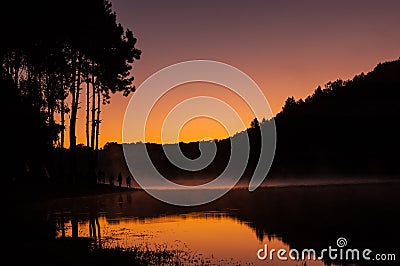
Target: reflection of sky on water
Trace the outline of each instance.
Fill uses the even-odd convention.
[[[225,262],[243,263],[241,265],[264,265],[267,261],[261,261],[257,259],[256,252],[266,244],[271,248],[289,250],[289,246],[285,244],[278,238],[274,237],[260,241],[253,232],[255,231],[245,223],[231,217],[223,213],[215,213],[193,213],[180,215],[164,216],[156,218],[140,219],[129,218],[113,219],[108,219],[104,216],[99,218],[101,237],[101,242],[103,247],[120,246],[124,247],[147,246],[152,249],[156,249],[160,246],[189,252],[194,255],[196,254],[213,263],[218,264]],[[84,221],[79,223],[79,236],[85,237],[89,237],[89,221]],[[66,236],[71,236],[71,224],[69,220],[65,225],[65,232]],[[299,265],[298,262],[289,261],[285,262],[280,262],[275,261],[276,265]],[[323,262],[308,262],[307,265],[323,265]],[[61,234],[59,231],[59,238]]]
[[[51,200],[43,206],[59,226],[64,222],[65,236],[71,235],[71,220],[77,221],[80,236],[89,236],[89,222],[98,217],[102,246],[118,244],[124,246],[149,244],[168,245],[172,247],[185,247],[192,251],[217,258],[229,258],[234,257],[238,260],[257,262],[256,253],[264,244],[300,250],[310,248],[318,250],[336,245],[336,240],[340,237],[345,237],[349,241],[349,246],[363,249],[367,248],[384,252],[397,252],[400,247],[397,237],[399,233],[397,209],[400,202],[399,182],[370,182],[355,184],[343,184],[295,186],[274,186],[258,189],[254,192],[250,192],[246,189],[234,189],[220,199],[205,205],[190,207],[178,207],[161,202],[153,198],[143,191],[116,193],[76,198]]]

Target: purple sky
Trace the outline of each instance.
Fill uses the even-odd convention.
[[[371,71],[377,63],[400,58],[400,1],[231,1],[224,0],[204,1],[172,0],[168,1],[140,0],[111,0],[119,22],[126,28],[132,29],[138,40],[137,47],[143,51],[142,58],[134,64],[135,83],[137,87],[153,73],[165,67],[178,62],[196,59],[209,59],[224,62],[238,68],[247,74],[260,86],[268,100],[274,113],[279,112],[287,96],[305,97],[313,92],[316,87],[339,78],[348,79],[359,73]],[[101,141],[102,145],[108,141],[121,141],[122,120],[129,99],[115,94],[111,100],[111,104],[104,108]],[[84,142],[83,135],[80,142]]]

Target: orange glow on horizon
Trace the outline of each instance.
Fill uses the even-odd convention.
[[[254,80],[254,77],[264,77],[255,80],[263,91],[265,96],[269,102],[274,115],[280,112],[285,100],[290,96],[294,96],[295,99],[304,98],[312,94],[315,89],[319,86],[323,87],[328,81],[332,81],[340,78],[344,80],[352,78],[362,72],[366,73],[370,71],[379,63],[386,60],[378,60],[370,64],[349,65],[347,64],[343,65],[340,71],[328,66],[325,72],[319,72],[313,68],[304,68],[302,72],[300,71],[290,78],[276,81],[273,77],[279,74],[279,69],[275,69],[266,74],[266,70],[262,70],[262,66],[254,65],[259,68],[250,75]],[[231,106],[240,114],[245,124],[249,126],[254,116],[251,110],[240,98],[229,90],[218,85],[206,83],[198,84],[193,83],[179,86],[165,95],[161,100],[162,104],[157,103],[149,118],[152,123],[147,132],[146,139],[149,142],[161,143],[160,137],[162,122],[165,117],[172,108],[181,101],[187,98],[206,95],[217,98],[228,103]],[[126,108],[132,95],[125,97],[120,94],[116,94],[111,96],[111,103],[102,106],[99,142],[100,149],[108,142],[122,143],[122,130],[123,120]],[[217,123],[213,123],[206,127],[206,121],[198,119],[193,123],[188,124],[187,127],[200,128],[207,133],[196,134],[191,138],[189,134],[189,128],[184,127],[185,132],[180,135],[182,142],[188,142],[201,140],[200,136],[206,135],[213,139],[219,139],[229,135],[222,133],[221,126]],[[82,104],[78,111],[77,130],[77,143],[86,144],[85,131],[85,108]],[[69,147],[69,119],[66,123],[65,140],[65,147]],[[191,90],[184,90],[185,86],[191,86]],[[319,76],[317,77],[313,74],[314,70]],[[82,93],[81,97],[82,99],[86,96]]]
[[[148,118],[145,130],[145,142],[160,143],[167,143],[188,142],[201,140],[205,138],[214,139],[222,139],[228,137],[249,127],[251,121],[254,117],[254,113],[242,98],[230,90],[222,86],[204,82],[194,82],[181,85],[174,88],[161,97],[154,105]],[[228,107],[233,108],[232,113],[225,113]],[[142,141],[137,134],[135,142]],[[233,114],[238,120],[229,119]],[[207,117],[204,113],[211,113],[212,117]],[[201,98],[205,96],[211,98],[211,102],[207,99]],[[189,113],[194,113],[196,117],[191,116]],[[128,121],[134,125],[135,121]],[[223,106],[215,105],[215,103],[221,104]],[[137,125],[138,127],[144,125]]]
[[[183,126],[179,135],[179,140],[183,142],[190,142],[194,140],[206,140],[206,139],[210,140],[219,139],[217,140],[223,139],[229,137],[229,135],[224,126],[216,121],[209,118],[201,117],[197,118],[191,120]],[[208,129],[213,129],[210,133]]]

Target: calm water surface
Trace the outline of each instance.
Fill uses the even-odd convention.
[[[214,265],[304,265],[304,261],[279,261],[275,254],[273,259],[259,260],[256,252],[267,244],[269,249],[299,250],[312,249],[319,251],[330,246],[337,247],[337,238],[342,237],[347,240],[347,247],[363,249],[368,248],[377,253],[398,253],[400,245],[396,241],[400,235],[398,213],[400,200],[398,183],[374,183],[374,184],[279,187],[262,188],[252,192],[242,189],[233,190],[220,199],[209,204],[195,207],[178,207],[163,203],[151,197],[143,191],[135,191],[77,198],[50,200],[43,205],[53,223],[57,224],[58,236],[72,236],[73,226],[77,227],[78,236],[96,237],[97,244],[103,247],[116,246],[130,247],[139,246],[147,246],[152,249],[166,247],[172,249],[182,250],[182,256],[187,253],[204,259]],[[306,265],[326,265],[330,261],[308,260]],[[355,265],[364,265],[359,260]]]

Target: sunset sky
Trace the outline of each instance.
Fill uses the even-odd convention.
[[[188,60],[201,59],[213,60],[229,64],[241,70],[252,78],[262,90],[270,104],[273,114],[278,113],[287,97],[304,98],[313,92],[317,86],[338,79],[349,79],[358,73],[371,71],[379,62],[398,59],[400,55],[400,1],[245,1],[219,0],[197,1],[111,0],[119,22],[126,28],[132,29],[138,40],[137,47],[142,50],[142,59],[134,63],[133,73],[136,87],[140,89],[140,84],[154,73],[169,65]],[[185,99],[196,96],[207,96],[216,97],[237,109],[247,126],[254,116],[249,108],[245,106],[240,98],[221,86],[195,83],[181,86],[164,97],[153,110],[151,124],[146,141],[160,142],[160,130],[162,121],[174,105]],[[110,104],[103,107],[100,137],[100,146],[112,141],[121,142],[122,126],[125,111],[131,96],[113,95]],[[205,137],[216,138],[226,137],[227,131],[218,122],[199,118],[191,121],[182,127],[179,140],[186,141],[197,140]],[[78,143],[85,143],[84,108],[80,108],[78,124]]]

